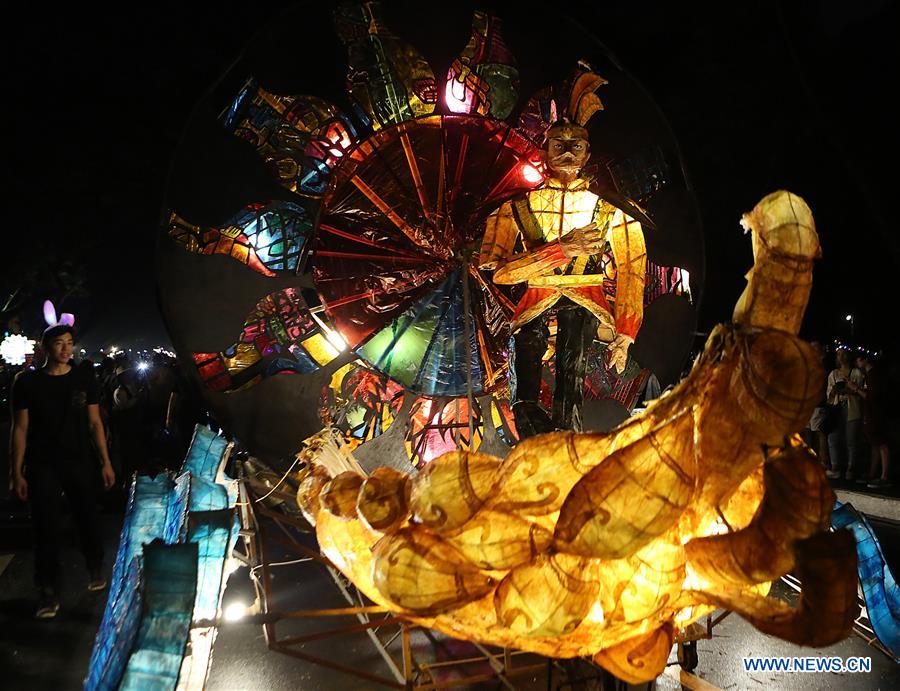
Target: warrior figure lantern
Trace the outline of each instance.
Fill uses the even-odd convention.
[[[590,156],[588,133],[583,124],[602,107],[593,91],[606,81],[602,77],[582,68],[573,80],[565,118],[546,131],[545,164],[551,176],[542,185],[520,197],[507,201],[488,218],[479,263],[483,269],[494,269],[494,283],[528,285],[517,305],[510,326],[515,331],[513,411],[520,437],[564,428],[581,432],[587,350],[596,336],[608,345],[607,358],[617,373],[625,370],[629,346],[633,343],[642,322],[646,264],[646,253],[641,223],[590,190],[590,180],[580,175]],[[554,391],[551,420],[539,405],[543,356],[548,347],[548,317],[555,312],[557,324],[555,347],[556,386]],[[610,248],[617,270],[612,308],[603,288],[607,280],[602,268],[603,253]]]

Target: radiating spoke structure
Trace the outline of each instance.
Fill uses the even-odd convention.
[[[314,276],[316,287],[336,330],[365,361],[414,392],[428,396],[461,396],[471,388],[475,395],[491,390],[501,379],[506,367],[510,301],[469,262],[477,246],[486,216],[504,200],[532,188],[542,181],[540,151],[502,122],[464,116],[428,116],[380,130],[350,153],[335,172],[335,184],[324,203],[316,243]]]

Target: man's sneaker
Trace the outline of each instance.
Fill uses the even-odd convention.
[[[871,481],[867,483],[867,487],[875,489],[891,487],[891,483],[889,480],[880,478]]]
[[[104,590],[107,587],[108,583],[101,570],[97,569],[98,570],[91,570],[87,589],[92,592],[96,592]]]
[[[841,472],[837,470],[826,470],[825,474],[828,479],[836,479],[840,480],[843,477]]]
[[[58,598],[54,592],[50,590],[45,590],[40,592],[38,607],[35,613],[36,619],[51,619],[57,616],[60,606]]]

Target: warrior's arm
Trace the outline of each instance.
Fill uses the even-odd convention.
[[[565,254],[559,242],[554,240],[535,249],[512,256],[495,271],[493,279],[496,284],[507,285],[522,283],[536,277],[552,275],[555,269],[569,263],[570,259]]]
[[[634,340],[642,324],[647,259],[645,241],[640,223],[620,210],[616,210],[610,224],[609,241],[617,268],[615,307],[616,332],[627,336]]]
[[[512,213],[511,205],[507,202],[496,211],[487,219],[484,239],[479,257],[479,268],[495,270],[493,279],[495,283],[507,285],[525,282],[534,277],[550,275],[557,268],[565,265],[571,260],[565,255],[559,241],[549,242],[534,249],[516,254],[513,253],[519,231]]]

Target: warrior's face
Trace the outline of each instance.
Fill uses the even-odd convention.
[[[568,131],[576,128],[560,128],[556,131],[551,130],[546,145],[546,158],[548,167],[555,176],[561,179],[574,179],[587,162],[590,154],[590,146],[588,140],[577,131]]]

